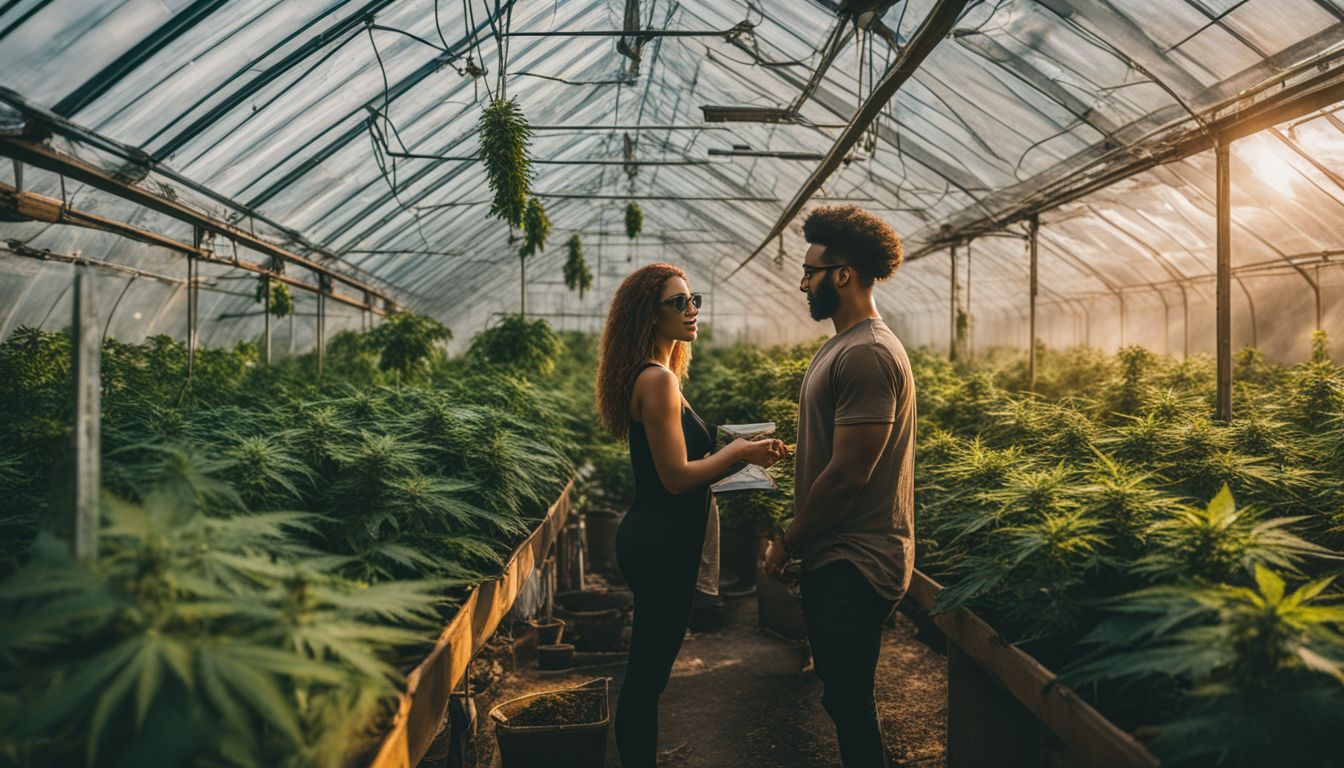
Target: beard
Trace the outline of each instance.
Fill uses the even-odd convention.
[[[840,301],[838,292],[832,281],[829,270],[825,278],[815,291],[809,291],[807,300],[811,316],[814,320],[819,321],[831,318],[838,309]]]

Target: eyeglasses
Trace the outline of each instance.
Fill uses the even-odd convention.
[[[683,313],[687,310],[688,302],[698,309],[702,306],[703,298],[701,293],[694,293],[687,295],[680,294],[658,302],[659,306],[669,306],[679,313]]]
[[[810,280],[813,275],[819,272],[824,272],[836,268],[850,266],[849,264],[838,264],[819,266],[815,266],[804,264],[802,268],[803,270],[803,279]]]

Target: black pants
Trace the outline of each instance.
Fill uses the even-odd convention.
[[[879,726],[874,696],[875,673],[880,651],[882,627],[896,603],[879,595],[853,564],[843,559],[802,573],[800,585],[803,611],[815,668],[824,685],[822,703],[835,724],[844,768],[881,768],[887,765],[885,748]]]
[[[623,768],[654,768],[656,760],[659,697],[665,689],[688,627],[693,605],[698,559],[675,563],[662,559],[647,559],[641,562],[634,556],[621,557],[618,547],[618,560],[634,595],[634,615],[627,669],[618,700],[615,716],[615,735]]]

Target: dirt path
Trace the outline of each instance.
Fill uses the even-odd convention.
[[[820,704],[821,684],[812,672],[805,645],[790,644],[757,629],[755,598],[743,598],[728,602],[728,627],[724,631],[688,635],[661,704],[659,765],[668,768],[831,768],[838,765],[838,753],[832,724]],[[898,613],[896,630],[885,637],[877,681],[879,711],[888,748],[901,766],[938,768],[944,765],[946,686],[944,657],[914,640],[914,626]],[[559,687],[602,676],[613,676],[612,703],[618,695],[623,663],[559,673],[543,673],[523,664],[477,701],[481,726],[474,741],[478,768],[500,768],[492,730],[486,714],[492,703],[533,691]],[[606,766],[620,768],[614,740],[609,736]]]

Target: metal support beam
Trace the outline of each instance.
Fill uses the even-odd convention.
[[[1028,350],[1028,391],[1035,391],[1036,373],[1036,336],[1038,285],[1038,245],[1039,217],[1033,213],[1029,221],[1029,300],[1030,304]]]
[[[271,306],[272,298],[271,291],[272,287],[270,275],[261,277],[263,281],[264,298],[263,313],[264,319],[263,342],[263,363],[270,366],[272,360],[271,347]]]
[[[187,376],[189,380],[192,376],[194,371],[194,361],[197,342],[196,338],[199,294],[198,285],[198,271],[196,255],[190,254],[187,257],[188,274],[187,283]],[[194,246],[195,250],[200,250],[201,233],[198,227],[194,232]]]
[[[199,261],[225,265],[269,277],[299,290],[317,292],[316,286],[283,275],[277,269],[241,259],[220,257],[209,250],[193,246],[158,233],[68,206],[58,200],[29,192],[23,192],[0,182],[0,211],[21,219],[78,226],[119,235],[136,241],[194,257]],[[362,301],[338,292],[330,292],[330,297],[339,302],[360,309],[386,314],[388,310],[380,307],[371,301]],[[81,258],[77,261],[126,271],[131,268]]]
[[[1231,317],[1230,313],[1231,277],[1229,143],[1225,139],[1219,141],[1215,147],[1216,171],[1216,301],[1217,404],[1216,419],[1229,424],[1232,416]]]
[[[111,174],[72,156],[68,156],[42,145],[6,136],[0,136],[0,153],[41,168],[73,179],[231,240],[243,247],[288,262],[388,301],[393,301],[390,296],[359,279],[346,275],[266,240],[228,222],[191,208],[182,203],[118,179]]]
[[[1182,297],[1183,325],[1183,334],[1182,359],[1185,360],[1189,357],[1189,333],[1190,327],[1189,306],[1187,286],[1183,281],[1179,285]]]
[[[950,247],[950,282],[949,289],[950,313],[949,360],[955,362],[957,358],[957,325],[958,303],[957,264],[957,249],[955,244]]]
[[[73,91],[53,107],[54,112],[64,117],[70,117],[97,99],[155,55],[206,18],[224,4],[227,0],[197,0],[185,9],[177,13],[164,24],[156,29],[146,38],[138,40],[123,54]]]
[[[319,276],[319,290],[317,300],[316,336],[317,368],[318,378],[322,377],[324,372],[326,317],[326,297],[330,287],[330,282],[324,277]]]
[[[667,30],[645,29],[638,32],[639,38],[653,38],[674,37],[678,38],[697,37],[713,37],[720,38],[733,37],[750,31],[755,26],[747,22],[741,22],[733,27],[722,30]],[[500,37],[523,37],[527,38],[550,37],[578,38],[601,37],[623,37],[629,34],[626,30],[552,30],[548,31],[518,31],[501,33]]]
[[[1250,318],[1251,330],[1251,346],[1258,348],[1258,325],[1254,301],[1251,293],[1247,287],[1244,280],[1239,277],[1235,277],[1237,284],[1241,289],[1246,299]],[[1319,322],[1317,326],[1319,329]]]
[[[776,223],[753,252],[726,277],[731,278],[768,245],[779,234],[840,165],[889,101],[939,43],[948,35],[969,0],[938,0],[897,60],[877,84],[828,152],[826,158],[810,176],[782,213]]]
[[[1099,154],[1094,160],[1059,176],[1059,180],[1022,196],[1017,202],[984,215],[984,203],[978,202],[950,218],[958,222],[945,235],[937,232],[934,224],[927,238],[916,232],[911,238],[926,243],[906,256],[908,262],[939,252],[949,241],[982,234],[1078,199],[1146,170],[1212,149],[1216,137],[1231,141],[1317,111],[1344,99],[1344,52],[1335,51],[1210,107],[1201,114],[1202,125],[1191,126],[1184,119],[1173,126]],[[972,207],[983,214],[972,217]]]
[[[86,560],[96,558],[99,521],[100,472],[100,444],[101,394],[100,375],[101,341],[94,300],[94,277],[79,267],[75,276],[72,321],[73,374],[75,407],[73,438],[73,516],[68,522],[72,548],[75,558]]]
[[[967,359],[974,359],[974,327],[972,309],[972,241],[966,241],[966,301],[967,327]]]
[[[1118,294],[1119,308],[1119,342],[1122,347],[1125,345],[1125,331],[1127,318],[1125,301],[1123,292]]]

